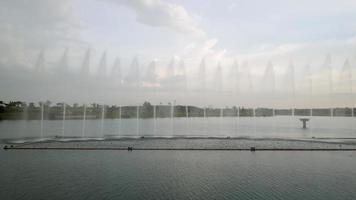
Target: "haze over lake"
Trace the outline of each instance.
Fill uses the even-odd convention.
[[[259,1],[249,0],[62,0],[0,1],[0,158],[0,199],[242,199],[356,199],[356,34],[356,0],[332,0],[279,0]]]

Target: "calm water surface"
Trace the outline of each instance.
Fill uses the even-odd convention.
[[[43,123],[43,136],[46,138],[53,138],[54,136],[73,137],[81,137],[82,133],[86,137],[127,136],[182,136],[219,136],[269,138],[300,138],[323,137],[339,138],[340,137],[356,138],[356,117],[312,117],[308,125],[308,129],[301,129],[302,125],[298,117],[276,116],[278,117],[239,117],[241,118],[232,117],[216,118],[218,117],[200,118],[176,118],[172,119],[168,118],[158,118],[156,121],[152,119],[121,119],[107,119],[103,121],[99,120],[86,120],[84,128],[82,120],[66,120],[63,125],[63,120],[45,120]],[[39,120],[23,121],[0,121],[0,139],[14,139],[34,137],[41,137],[41,123]]]
[[[0,165],[0,199],[102,199],[351,199],[356,199],[356,154],[352,152],[255,152],[181,151],[135,151],[131,152],[123,151],[0,151],[1,160]]]
[[[41,151],[32,150],[22,151],[0,151],[0,200],[27,199],[141,199],[331,199],[356,199],[356,152],[255,152],[215,151],[132,151],[55,151],[51,150]],[[156,121],[149,119],[142,119],[138,122],[134,119],[112,120],[87,120],[85,124],[85,137],[126,136],[173,136],[177,135],[190,136],[220,136],[268,138],[296,138],[329,137],[334,138],[347,137],[356,138],[355,118],[345,117],[334,118],[326,117],[312,117],[309,129],[302,129],[298,118],[284,117],[262,118],[220,118],[160,119]],[[33,137],[40,137],[40,121],[0,121],[0,139],[17,139]],[[43,130],[44,136],[50,138],[55,136],[72,137],[82,137],[83,123],[79,120],[68,120],[64,122],[57,120],[44,122]],[[136,140],[141,146],[145,144],[145,140]],[[266,145],[274,145],[273,141],[266,141]],[[167,140],[156,140],[163,143]],[[157,147],[163,145],[154,143]]]

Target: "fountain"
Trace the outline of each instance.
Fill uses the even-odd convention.
[[[224,111],[223,108],[220,108],[220,113],[219,114],[220,118],[219,123],[219,131],[220,135],[222,135],[222,131],[223,133],[222,128],[223,127],[222,123],[224,115]]]
[[[179,74],[181,77],[182,78],[181,82],[183,82],[183,86],[182,87],[183,91],[187,91],[187,83],[186,70],[184,61],[181,58],[179,65]]]
[[[67,74],[69,69],[68,62],[68,49],[66,48],[63,53],[62,57],[61,57],[57,67],[57,71],[58,73],[64,75],[62,74]]]
[[[159,87],[157,74],[156,71],[156,61],[152,61],[148,66],[146,73],[143,79],[143,84],[150,89],[153,93],[151,98],[155,100],[157,99],[157,88]],[[157,122],[156,111],[156,107],[157,106],[153,105],[153,134],[156,135],[157,131]]]
[[[272,62],[269,61],[265,70],[264,76],[264,80],[262,84],[263,84],[262,87],[263,88],[265,89],[266,95],[268,95],[272,96],[272,101],[270,100],[269,106],[273,107],[272,108],[272,117],[274,117],[274,107],[275,107],[273,103],[270,103],[275,101],[273,101],[275,98],[275,76],[274,67],[272,63]]]
[[[251,99],[256,99],[255,94],[255,89],[252,80],[253,80],[252,78],[251,71],[249,67],[248,62],[244,62],[242,66],[243,69],[246,74],[247,80],[247,85],[246,89],[245,94],[253,98]],[[249,119],[253,120],[253,133],[255,137],[257,133],[257,126],[256,111],[255,113],[256,107],[255,102],[254,102],[249,105],[250,106],[252,107],[252,116],[249,116],[249,118]],[[249,112],[248,114],[249,115]]]
[[[287,76],[286,84],[288,85],[286,94],[288,98],[286,99],[290,99],[291,102],[286,105],[291,105],[290,107],[291,109],[289,125],[290,127],[290,132],[291,132],[293,125],[295,114],[295,75],[295,69],[294,65],[292,61],[290,61],[289,65],[286,72],[286,78]]]
[[[308,65],[305,79],[300,79],[299,70],[292,61],[281,69],[285,73],[282,78],[282,85],[276,85],[276,81],[281,70],[269,62],[262,72],[256,61],[256,67],[248,67],[246,63],[240,69],[236,60],[232,64],[228,76],[220,62],[215,66],[211,66],[202,59],[201,63],[186,69],[199,75],[190,77],[193,81],[188,83],[183,59],[177,64],[177,59],[172,59],[168,69],[153,62],[149,63],[146,73],[141,77],[137,58],[134,59],[122,86],[111,84],[115,81],[121,82],[121,72],[120,59],[116,58],[109,77],[106,69],[107,57],[106,52],[100,52],[98,76],[87,80],[94,82],[85,87],[89,89],[103,89],[103,94],[120,92],[120,106],[128,105],[128,111],[121,107],[115,109],[114,115],[119,118],[119,122],[115,122],[116,134],[122,135],[126,125],[125,120],[121,119],[122,116],[130,118],[128,125],[133,135],[148,134],[145,130],[147,123],[154,135],[161,134],[166,131],[168,136],[181,134],[180,123],[189,133],[189,129],[194,129],[191,134],[211,135],[210,122],[215,122],[216,135],[220,126],[220,134],[245,134],[261,136],[262,132],[272,132],[272,125],[275,132],[283,129],[288,131],[288,119],[291,133],[293,126],[298,127],[299,115],[312,120],[306,123],[310,131],[312,122],[314,127],[321,126],[319,121],[325,120],[326,115],[333,117],[339,116],[345,111],[344,115],[355,116],[353,106],[353,82],[351,64],[346,60],[343,66],[334,69],[331,65],[331,59],[328,55],[320,70],[316,70],[312,76]],[[70,106],[62,103],[55,114],[48,114],[51,109],[47,109],[47,104],[43,102],[37,110],[38,120],[41,111],[41,137],[45,137],[50,134],[46,119],[57,118],[57,134],[62,137],[72,135],[71,130],[73,121],[68,119],[80,118],[77,134],[82,137],[89,134],[89,125],[87,120],[93,116],[88,114],[86,104],[79,108],[79,112]],[[111,112],[106,113],[105,106],[92,110],[98,118],[97,131],[104,137],[109,130],[105,120],[105,116],[111,117]],[[49,72],[44,74],[41,82],[41,93],[40,99],[46,99],[46,92],[43,88],[49,85],[54,92],[47,96],[52,100],[58,86],[53,84],[43,84],[55,77]],[[67,65],[68,49],[60,53],[60,62],[58,70],[56,61],[54,71],[61,70],[61,74],[67,71]],[[89,75],[90,48],[85,53],[83,64],[81,70],[83,74]],[[64,88],[65,96],[60,101],[71,102],[80,101],[72,93],[71,88]],[[35,68],[37,72],[44,72],[44,53],[41,51]],[[80,75],[68,74],[68,81],[60,82],[59,87],[77,84],[74,80]],[[165,73],[170,74],[177,83],[177,89],[168,87],[170,83]],[[139,106],[143,99],[155,105],[147,110]],[[171,101],[170,107],[162,106],[160,115],[157,98],[161,98],[161,102]],[[96,85],[97,77],[104,77],[109,80]],[[277,124],[277,119],[287,119],[284,123]],[[268,128],[262,131],[263,123],[269,123]],[[37,134],[39,135],[39,121],[37,121]],[[254,84],[261,82],[260,87],[253,86]],[[189,66],[196,61],[188,60]],[[187,84],[192,87],[188,94]],[[342,121],[341,117],[331,119]],[[92,100],[104,102],[100,98]],[[160,116],[168,118],[160,120]],[[237,118],[225,119],[232,116]],[[108,97],[113,101],[117,99]],[[306,101],[302,104],[298,101]],[[260,117],[268,115],[272,117]],[[231,126],[225,129],[225,125]],[[88,97],[83,95],[82,99]],[[262,110],[268,108],[267,112]],[[289,115],[284,117],[278,115]],[[141,119],[148,117],[152,119]],[[224,122],[231,119],[229,123]]]
[[[232,84],[232,88],[231,88],[233,96],[234,94],[236,98],[236,101],[239,93],[239,85],[240,87],[239,83],[240,79],[239,81],[239,66],[237,61],[235,59],[234,61],[230,68],[230,72],[229,75],[231,80],[230,80]]]
[[[223,82],[222,84],[223,79],[222,72],[222,68],[220,63],[219,61],[217,68],[216,67],[215,77],[216,75],[215,80],[215,82],[214,82],[216,85],[216,92],[221,94],[223,91]]]
[[[309,98],[307,99],[309,99],[307,103],[311,104],[310,109],[310,117],[314,116],[313,115],[313,111],[312,107],[313,103],[313,78],[311,72],[311,68],[309,64],[308,63],[305,67],[305,75],[306,79],[303,79],[306,84],[307,84],[305,89]]]
[[[332,117],[334,116],[333,101],[333,72],[331,64],[331,55],[328,54],[325,59],[323,66],[326,69],[327,73],[327,91],[329,100],[330,112],[330,117]]]
[[[264,89],[262,92],[263,97],[266,102],[267,100],[267,106],[272,108],[272,128],[274,133],[276,133],[275,108],[274,101],[276,100],[275,83],[275,76],[274,67],[272,63],[272,62],[269,61],[265,70],[263,77],[262,85],[261,88]]]
[[[39,53],[35,66],[35,70],[37,73],[41,73],[40,74],[45,72],[44,56],[44,52],[43,50]]]
[[[207,97],[206,92],[206,73],[205,58],[203,58],[200,64],[199,68],[199,72],[198,76],[200,84],[200,88],[199,88],[202,93],[202,95],[204,99],[202,103],[204,105],[203,110],[203,121],[204,125],[203,126],[203,131],[205,135],[206,133],[206,101]]]
[[[85,136],[85,132],[86,120],[86,104],[83,104],[83,111],[82,126],[82,138],[86,137]]]
[[[171,123],[171,136],[174,136],[174,113],[175,101],[171,103],[170,115]]]
[[[352,76],[352,70],[350,65],[348,59],[346,59],[340,73],[338,85],[339,86],[339,90],[338,90],[341,96],[344,96],[346,100],[344,101],[343,99],[344,105],[346,108],[348,107],[352,108],[353,106],[353,88],[352,83],[353,85]],[[351,116],[354,116],[353,109],[351,109]]]
[[[62,124],[62,130],[61,137],[64,137],[65,131],[65,127],[66,113],[66,105],[63,101],[63,109]]]
[[[289,88],[289,89],[291,92],[292,93],[287,95],[290,95],[292,99],[291,105],[291,115],[294,116],[295,114],[295,103],[294,103],[296,95],[295,94],[295,69],[294,65],[292,61],[290,61],[289,66],[287,71],[288,83],[290,83]]]
[[[44,103],[42,102],[40,102],[41,111],[41,115],[40,128],[40,133],[42,139],[44,136],[44,129],[43,131],[44,125]]]
[[[122,121],[122,106],[119,106],[119,122],[118,135],[123,134],[121,133]]]
[[[106,51],[104,51],[100,60],[99,67],[97,73],[98,77],[100,78],[104,78],[106,77],[107,69],[106,55]]]
[[[215,75],[215,79],[214,83],[216,84],[216,93],[221,96],[222,96],[223,85],[222,84],[222,68],[220,62],[219,62],[216,69]],[[219,119],[219,131],[220,135],[222,134],[223,112],[223,108],[220,108]]]
[[[136,133],[138,137],[140,135],[140,131],[139,127],[140,123],[139,118],[140,106],[138,105],[136,109]]]
[[[156,116],[156,105],[153,105],[153,111],[154,125],[154,129],[153,134],[156,135],[157,133],[157,124],[156,119],[157,121]]]
[[[176,65],[175,60],[176,59],[172,58],[169,65],[168,66],[166,70],[166,76],[170,78],[174,76],[175,75],[175,71]]]
[[[128,73],[124,80],[125,85],[132,88],[132,98],[137,99],[139,99],[140,91],[140,70],[138,57],[137,56],[135,56],[132,62]],[[136,131],[137,137],[139,134],[139,105],[137,105],[136,108]]]
[[[105,105],[102,105],[101,116],[101,122],[100,131],[101,137],[104,137],[104,126],[105,112]]]
[[[84,58],[80,72],[81,75],[85,77],[88,77],[90,74],[90,48],[88,48],[85,54]]]
[[[231,65],[230,75],[232,78],[232,85],[233,83],[232,90],[232,95],[236,96],[235,97],[235,103],[239,104],[239,80],[240,82],[239,75],[239,66],[236,60],[235,59],[233,65]],[[236,118],[234,128],[234,134],[237,134],[239,117],[239,108],[237,105]]]
[[[122,76],[120,60],[117,56],[117,58],[115,60],[110,74],[112,82],[114,82],[114,84],[120,87],[122,83]]]
[[[189,129],[189,108],[187,104],[185,107],[185,112],[186,116],[185,114],[186,120],[186,133]]]
[[[139,61],[137,55],[132,61],[131,65],[130,66],[129,71],[124,79],[124,82],[129,86],[136,86],[136,92],[138,92],[140,80],[140,76]]]
[[[39,53],[35,66],[36,75],[40,75],[39,76],[38,78],[43,81],[44,81],[45,77],[45,73],[44,75],[45,69],[44,52],[43,50]],[[44,136],[44,129],[43,131],[44,125],[44,102],[39,102],[40,106],[40,113],[41,111],[40,120],[40,137],[43,138]],[[44,98],[44,95],[42,94],[42,98]],[[44,91],[41,90],[40,92],[42,93]]]

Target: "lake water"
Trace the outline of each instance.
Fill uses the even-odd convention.
[[[0,200],[15,199],[113,199],[321,199],[356,199],[356,154],[352,152],[264,152],[200,151],[54,151],[32,151],[0,151],[1,160],[0,165]]]
[[[356,199],[356,155],[354,151],[333,152],[329,151],[285,151],[281,152],[269,151],[265,152],[231,151],[162,151],[135,151],[96,150],[90,151],[74,150],[0,150],[0,200],[27,199],[73,199],[77,200],[84,199],[287,199]],[[48,147],[55,146],[90,147],[132,147],[221,148],[232,148],[236,147],[247,148],[254,145],[258,148],[355,148],[356,143],[334,143],[302,140],[313,138],[355,138],[355,119],[344,117],[312,117],[308,129],[302,129],[298,118],[284,117],[262,118],[194,118],[158,119],[155,123],[152,119],[92,120],[86,120],[84,137],[107,138],[104,140],[72,141],[71,137],[82,137],[83,123],[79,120],[66,120],[63,127],[63,121],[43,121],[43,133],[45,138],[52,138],[57,135],[70,138],[68,142],[63,142],[65,138],[43,143],[29,143],[24,145]],[[40,138],[41,121],[0,121],[0,142],[18,141],[23,142],[23,138]],[[116,139],[122,136],[136,137],[143,136],[162,136],[155,139]],[[166,139],[175,136],[203,136],[197,139]],[[226,135],[242,139],[220,139],[208,137],[226,137]],[[116,138],[110,141],[110,137]]]
[[[302,124],[297,117],[288,117],[279,116],[275,117],[244,117],[238,118],[230,117],[218,118],[214,117],[204,118],[158,118],[157,120],[149,119],[124,119],[86,120],[83,128],[83,120],[66,120],[63,125],[63,120],[45,120],[43,123],[43,138],[53,138],[54,136],[73,137],[95,137],[99,138],[109,136],[130,136],[134,137],[143,136],[163,136],[167,137],[178,136],[202,136],[209,137],[214,136],[227,137],[225,136],[236,137],[267,138],[305,138],[318,137],[345,138],[356,137],[356,118],[352,117],[311,117],[308,123],[308,129],[302,129]],[[0,121],[0,139],[9,139],[32,138],[41,137],[41,123],[39,120],[21,121]]]

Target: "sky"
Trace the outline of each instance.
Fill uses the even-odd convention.
[[[301,79],[308,64],[315,83],[320,79],[330,79],[334,82],[331,90],[335,92],[343,72],[345,60],[348,59],[352,68],[356,63],[356,0],[272,0],[268,1],[248,0],[63,0],[40,0],[34,1],[24,0],[0,1],[0,49],[1,97],[6,100],[21,99],[28,101],[46,98],[83,102],[82,98],[76,98],[69,92],[62,92],[62,98],[43,90],[34,86],[32,94],[22,86],[42,79],[36,76],[26,77],[18,73],[27,74],[37,68],[42,53],[44,69],[52,74],[50,79],[64,79],[68,76],[55,73],[65,65],[69,73],[77,73],[82,70],[86,52],[90,52],[90,60],[89,72],[93,77],[101,73],[108,77],[113,73],[121,74],[120,84],[125,83],[130,86],[133,73],[142,88],[148,87],[169,88],[172,92],[172,82],[180,82],[184,79],[188,82],[185,86],[190,91],[198,91],[202,72],[200,67],[203,59],[205,63],[205,77],[208,81],[205,86],[213,91],[222,90],[229,94],[234,92],[233,80],[230,76],[235,66],[239,66],[239,81],[242,88],[249,88],[247,79],[251,79],[253,93],[262,93],[263,80],[273,77],[274,90],[283,90],[290,65],[293,65],[295,79]],[[111,92],[108,86],[97,87],[93,84],[95,91],[108,90],[100,95],[86,95],[85,99],[107,103],[128,103],[134,98],[141,102],[154,94],[146,96],[139,92],[141,97],[135,96],[122,100]],[[164,95],[156,91],[164,102],[182,97],[177,93]],[[331,79],[327,74],[324,66],[327,55],[331,58]],[[234,104],[213,99],[211,104]],[[314,84],[312,88],[315,93],[324,90]],[[190,100],[198,103],[203,101],[192,95]],[[268,75],[268,62],[273,66],[272,74]],[[296,83],[296,88],[301,90],[303,84]],[[134,67],[133,61],[137,60],[139,67]],[[70,90],[68,85],[60,90]],[[120,63],[120,70],[113,69]],[[121,89],[121,93],[133,89]],[[246,78],[249,73],[253,78]],[[155,80],[154,83],[145,79]]]

